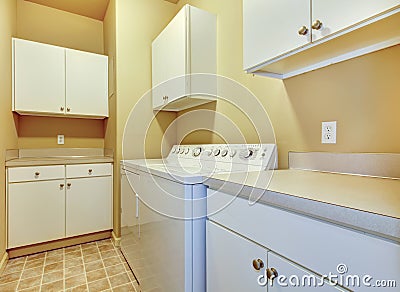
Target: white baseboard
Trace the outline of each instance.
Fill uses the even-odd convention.
[[[117,237],[114,232],[113,230],[112,232],[112,236],[114,243],[115,246],[118,247],[120,246],[121,241],[121,237]]]

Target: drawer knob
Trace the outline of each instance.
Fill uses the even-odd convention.
[[[60,188],[64,188],[64,184],[60,184]]]
[[[89,169],[88,172],[90,174],[92,174],[93,170],[91,169]]]
[[[60,111],[64,111],[64,107],[60,107]]]
[[[305,26],[303,26],[301,27],[300,28],[298,31],[298,34],[301,35],[307,35],[308,31],[308,28]]]
[[[67,187],[71,187],[71,183],[67,183]]]
[[[67,112],[70,112],[72,110],[69,108],[67,108]]]
[[[267,278],[272,281],[274,281],[272,280],[278,277],[278,273],[276,269],[274,268],[268,268],[267,271]]]
[[[260,271],[260,268],[261,270],[264,266],[264,264],[262,260],[260,259],[254,259],[253,262],[253,266],[255,270]]]
[[[35,172],[35,176],[39,176],[40,174],[40,172]]]
[[[319,30],[322,28],[322,23],[321,21],[317,19],[318,20],[315,20],[312,24],[312,29]]]

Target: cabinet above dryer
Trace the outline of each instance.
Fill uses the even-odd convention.
[[[103,118],[108,117],[108,60],[107,56],[50,45],[19,39],[13,39],[13,85],[12,110],[23,115],[56,116],[90,118]]]
[[[283,0],[243,0],[243,67],[246,72],[284,79],[389,47],[400,43],[400,32],[397,28],[400,24],[400,0],[347,1],[341,0],[301,0],[297,1]]]

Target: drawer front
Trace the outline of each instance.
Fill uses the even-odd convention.
[[[236,198],[231,204],[221,211],[209,216],[210,220],[217,222],[238,233],[243,235],[284,256],[320,274],[337,273],[336,269],[338,265],[345,264],[348,268],[348,275],[370,275],[377,280],[396,280],[400,283],[400,245],[398,244],[345,228],[273,207],[261,204],[248,205],[248,199]],[[223,203],[231,201],[233,196],[209,190],[208,209],[214,210]]]
[[[87,164],[71,165],[67,165],[66,168],[66,177],[69,178],[88,177],[107,176],[112,175],[112,164],[110,163],[102,163],[98,164]]]
[[[64,179],[65,175],[65,165],[57,165],[53,166],[40,166],[24,167],[8,168],[8,181],[9,183],[29,181],[37,181],[57,179]]]

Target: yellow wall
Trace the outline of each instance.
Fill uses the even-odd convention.
[[[109,100],[109,117],[105,122],[104,126],[105,130],[104,147],[108,149],[112,149],[115,153],[116,147],[116,127],[117,123],[116,100],[116,79],[115,70],[116,48],[116,19],[115,0],[110,0],[104,20],[103,24],[104,34],[104,52],[109,58],[109,91],[110,95]],[[120,172],[118,168],[114,166],[114,199],[113,206],[119,206],[119,188],[120,178],[119,174]],[[120,207],[116,207],[113,213],[114,217],[114,230],[117,230],[120,222],[120,213],[118,209]],[[117,159],[115,155],[114,165],[117,165]]]
[[[140,1],[122,0],[116,2],[116,60],[115,64],[117,89],[116,94],[116,110],[117,114],[116,129],[116,160],[115,169],[119,170],[119,162],[122,157],[122,136],[124,132],[125,125],[131,110],[138,101],[151,87],[151,42],[164,28],[177,12],[177,5],[161,0],[152,0]],[[160,113],[152,124],[150,132],[147,138],[149,145],[160,145],[165,128],[176,117],[176,113]],[[142,135],[131,134],[127,136],[127,142],[130,146],[124,158],[143,158],[143,142],[146,138]],[[151,99],[146,98],[146,105],[137,115],[138,122],[128,127],[132,130],[139,129],[144,126],[140,121],[154,116],[151,105]],[[119,236],[120,219],[119,214],[120,207],[119,184],[119,175],[116,181],[118,185],[115,189],[117,197],[114,203],[114,210],[119,213],[114,223],[117,235]],[[149,147],[146,153],[147,157],[160,157],[160,147]],[[170,138],[175,141],[174,137]]]
[[[288,151],[368,152],[400,152],[400,136],[395,129],[400,125],[400,100],[399,96],[400,86],[398,79],[400,75],[400,46],[387,49],[282,81],[263,77],[255,77],[245,74],[242,69],[242,0],[196,0],[182,1],[178,3],[180,7],[187,3],[205,9],[218,15],[217,49],[219,74],[230,77],[248,87],[258,98],[268,112],[275,130],[279,154],[279,167],[285,169],[288,165]],[[337,120],[337,145],[321,145],[321,121]],[[232,120],[240,121],[244,117],[228,110],[226,104],[217,102],[216,111],[227,114]],[[193,135],[185,138],[186,143],[209,143],[219,140],[211,135],[203,135],[210,140],[201,141]],[[248,143],[257,143],[257,136],[246,133]]]
[[[15,35],[16,31],[16,4],[14,0],[2,0],[0,3],[0,73],[0,157],[0,262],[3,257],[6,247],[6,214],[5,216],[6,207],[5,190],[6,192],[5,175],[5,150],[8,149],[17,148],[18,144],[16,129],[16,126],[13,115],[11,111],[11,92],[12,86],[11,71],[12,67],[11,48],[11,37]],[[15,117],[16,121],[17,124],[17,117]]]
[[[104,52],[103,33],[103,23],[100,21],[55,9],[22,0],[17,0],[17,28],[16,37],[70,48],[102,54]],[[19,148],[74,147],[82,148],[89,147],[98,147],[102,148],[104,145],[104,122],[100,120],[74,119],[20,116],[18,129],[19,139]],[[65,134],[65,144],[61,146],[57,144],[56,134]]]

